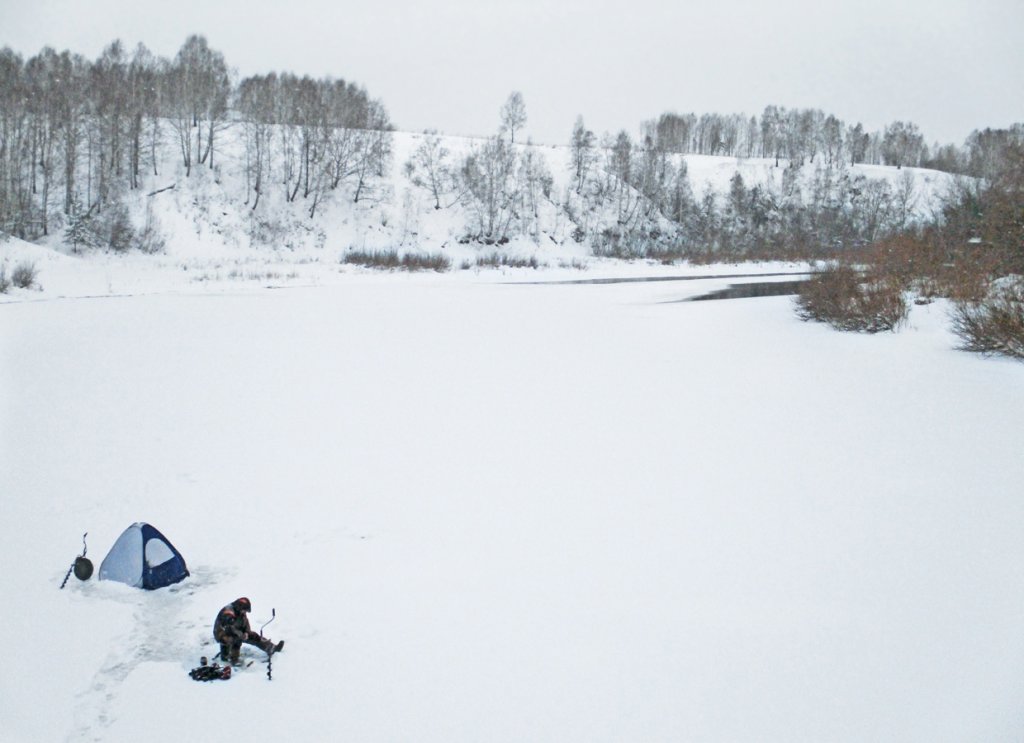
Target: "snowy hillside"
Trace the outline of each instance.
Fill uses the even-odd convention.
[[[149,246],[159,248],[151,257],[132,249],[122,256],[108,250],[70,245],[65,223],[43,242],[61,253],[86,258],[72,263],[86,276],[92,293],[125,291],[122,267],[151,268],[154,285],[168,284],[157,277],[162,269],[188,272],[187,283],[220,282],[290,285],[327,281],[338,272],[356,269],[341,264],[346,254],[388,251],[445,256],[451,269],[477,268],[488,261],[553,268],[595,268],[596,237],[604,229],[620,229],[622,200],[602,191],[601,178],[608,179],[597,162],[591,167],[590,200],[574,193],[569,147],[515,145],[519,158],[529,154],[544,187],[528,224],[521,224],[497,245],[474,237],[473,202],[451,184],[442,209],[435,209],[434,198],[407,167],[426,135],[394,132],[385,171],[365,185],[356,204],[351,183],[325,192],[310,218],[311,199],[288,200],[292,188],[276,181],[265,187],[256,209],[245,176],[246,155],[242,125],[237,124],[223,132],[215,170],[196,166],[189,176],[169,142],[164,143],[157,175],[146,174],[140,188],[119,195],[137,234],[147,231]],[[902,193],[909,220],[931,216],[950,181],[949,175],[932,171],[863,165],[828,169],[820,162],[800,167],[793,182],[809,198],[821,180],[883,184],[890,194]],[[782,200],[788,177],[785,160],[776,168],[772,160],[675,155],[668,162],[682,168],[695,205],[713,193],[719,209],[724,210],[734,176],[738,173],[747,189],[760,188],[775,201]],[[449,172],[486,144],[486,140],[439,136]],[[53,256],[38,258],[42,287],[51,285]],[[22,255],[15,242],[0,245],[0,251],[9,267]],[[647,229],[668,230],[664,218],[650,216]],[[110,274],[109,286],[96,285],[95,274]]]

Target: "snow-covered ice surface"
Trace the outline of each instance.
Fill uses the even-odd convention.
[[[0,737],[5,741],[178,741],[241,730],[245,740],[471,741],[1012,741],[1024,731],[1024,459],[1021,455],[1024,364],[958,353],[941,303],[914,309],[909,327],[897,334],[847,335],[796,320],[788,297],[676,304],[728,282],[710,281],[590,285],[523,285],[533,272],[397,275],[330,272],[330,283],[271,290],[248,285],[132,284],[99,260],[64,272],[62,255],[43,265],[44,292],[15,292],[0,309],[0,636],[5,640],[0,686]],[[185,556],[193,576],[173,588],[147,592],[93,580],[56,590],[85,533],[96,567],[124,527],[142,519],[160,528]],[[186,672],[214,651],[209,628],[219,607],[241,594],[252,598],[256,626],[278,611],[266,634],[288,642],[268,681],[258,661],[227,682],[195,683]]]

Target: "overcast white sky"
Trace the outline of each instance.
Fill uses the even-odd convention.
[[[189,33],[202,33],[241,76],[272,71],[338,77],[359,83],[384,102],[398,128],[416,130],[431,127],[453,134],[488,134],[497,128],[499,108],[511,90],[523,92],[529,118],[525,133],[540,142],[565,142],[578,113],[595,132],[637,131],[640,122],[664,111],[760,114],[766,104],[819,108],[874,130],[897,118],[917,122],[928,140],[960,143],[973,129],[1024,121],[1024,0],[715,0],[664,2],[653,0],[432,0],[364,0],[357,2],[302,0],[0,0],[0,43],[28,56],[48,45],[95,58],[106,44],[119,37],[129,49],[141,41],[157,54],[172,57]]]

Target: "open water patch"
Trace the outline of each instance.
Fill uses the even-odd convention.
[[[802,285],[808,279],[768,282],[752,282],[729,285],[727,288],[676,301],[702,301],[732,299],[783,296],[798,294]]]
[[[536,285],[582,285],[589,284],[594,285],[634,283],[711,280],[789,276],[807,276],[807,271],[793,271],[789,272],[755,273],[743,273],[704,275],[650,276],[644,277],[613,277],[605,278],[518,282],[507,282],[510,283]]]

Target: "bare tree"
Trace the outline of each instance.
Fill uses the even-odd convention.
[[[140,181],[145,121],[147,117],[152,121],[159,120],[158,61],[144,45],[138,44],[127,69],[127,104],[130,184],[133,189],[140,187]]]
[[[177,134],[187,177],[195,163],[208,163],[212,169],[215,140],[215,134],[225,123],[230,85],[227,67],[222,54],[211,49],[204,36],[192,35],[186,41],[178,53],[169,74],[173,110],[170,121]],[[195,130],[195,145],[192,144],[192,130]]]
[[[90,175],[90,181],[94,176],[97,186],[95,204],[100,210],[112,199],[113,177],[123,175],[124,151],[124,126],[126,115],[126,93],[127,63],[121,42],[117,40],[107,46],[92,67],[90,97],[93,103],[93,115],[90,122],[93,148],[91,153],[90,164],[94,170]]]
[[[264,77],[250,77],[240,82],[237,94],[237,105],[244,122],[243,130],[244,134],[246,164],[245,168],[247,190],[246,203],[249,203],[249,189],[254,195],[251,209],[256,210],[264,190],[264,181],[271,168],[271,150],[273,138],[274,112],[274,99],[277,94],[277,76],[273,73]]]
[[[513,91],[509,96],[501,110],[501,131],[509,131],[511,144],[515,142],[515,132],[523,127],[527,120],[526,110],[522,94],[518,91]]]
[[[337,189],[354,171],[354,163],[357,158],[358,130],[364,128],[368,122],[369,99],[365,91],[358,86],[340,80],[328,82],[326,94],[330,127],[327,140],[329,183],[331,189]]]
[[[848,127],[846,137],[846,147],[851,166],[865,161],[870,140],[870,136],[864,130],[863,125],[859,122],[855,125]]]
[[[686,153],[692,151],[693,147],[691,141],[692,133],[696,126],[696,114],[679,115],[674,113],[665,113],[660,116],[657,122],[653,122],[653,131],[646,132],[651,135],[657,147],[668,152]]]
[[[896,121],[886,127],[882,141],[882,156],[887,165],[896,165],[898,169],[905,165],[916,166],[920,159],[924,149],[924,140],[915,124],[900,121]]]
[[[827,164],[831,165],[841,158],[843,123],[833,115],[828,115],[822,123],[820,130],[821,150],[825,153]]]
[[[765,108],[761,118],[761,131],[762,153],[763,157],[774,157],[776,167],[778,167],[780,158],[786,144],[785,137],[785,126],[786,116],[785,109],[770,104]]]
[[[510,144],[500,137],[496,136],[488,139],[483,146],[475,149],[463,161],[459,170],[459,178],[470,200],[470,205],[476,220],[476,237],[487,243],[499,242],[507,238],[514,215],[514,208],[519,196],[516,178],[516,157]]]
[[[452,177],[446,162],[450,152],[442,143],[441,138],[436,130],[428,130],[423,133],[423,140],[406,163],[404,167],[413,184],[428,191],[435,201],[434,208],[438,210],[442,208],[441,198],[450,191]]]
[[[540,206],[543,201],[550,198],[553,184],[553,179],[543,159],[534,147],[526,147],[520,155],[517,177],[520,194],[521,204],[518,210],[523,230],[538,244],[540,240]]]
[[[589,172],[597,158],[595,150],[595,134],[586,128],[582,116],[578,116],[574,125],[570,141],[571,167],[574,173],[575,192],[581,194]]]
[[[50,195],[56,174],[57,148],[61,138],[60,91],[58,87],[60,59],[53,49],[46,48],[40,54],[30,59],[25,67],[26,82],[31,93],[27,106],[31,116],[31,192],[36,197],[32,222],[36,230],[43,235],[49,234]]]
[[[756,116],[751,116],[747,123],[745,157],[749,158],[754,157],[758,149],[758,145],[760,140],[760,134],[759,125]]]
[[[392,128],[388,115],[383,105],[378,101],[371,101],[367,109],[366,127],[356,132],[356,147],[355,170],[356,186],[353,199],[357,204],[374,177],[382,177],[386,166],[391,156]]]

